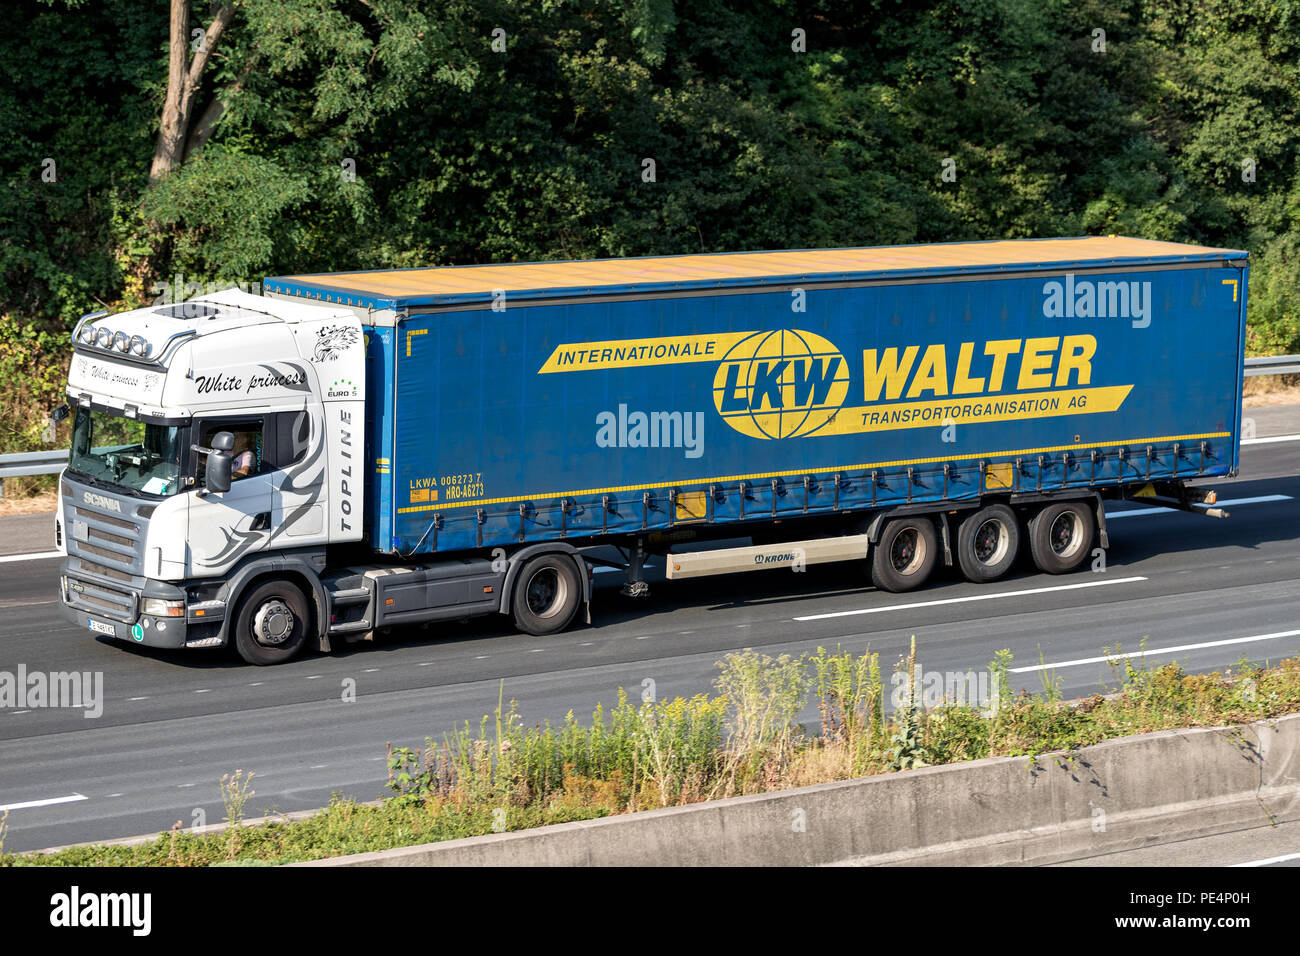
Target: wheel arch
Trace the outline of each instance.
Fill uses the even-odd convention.
[[[548,554],[558,554],[567,556],[575,563],[582,589],[580,599],[584,605],[589,605],[591,597],[591,583],[586,564],[574,546],[564,542],[551,542],[529,545],[510,554],[507,559],[509,564],[502,587],[498,607],[498,613],[510,613],[514,586],[522,567],[532,558]]]
[[[328,637],[328,596],[311,561],[306,556],[288,555],[261,555],[237,569],[222,590],[221,595],[228,609],[220,633],[223,646],[230,646],[237,611],[240,602],[251,589],[268,580],[282,580],[297,585],[309,600],[309,606],[312,612],[312,625],[309,635],[318,650],[327,653],[330,649]]]

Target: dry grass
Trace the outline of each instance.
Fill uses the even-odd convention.
[[[1281,375],[1279,376],[1253,376],[1245,379],[1243,407],[1249,408],[1274,406],[1292,404],[1300,404],[1300,375]]]
[[[48,513],[55,512],[57,503],[57,491],[47,491],[35,495],[22,497],[8,496],[0,498],[0,517]]]

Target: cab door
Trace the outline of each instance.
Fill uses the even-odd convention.
[[[194,450],[195,493],[191,497],[189,511],[189,564],[193,575],[209,575],[226,570],[246,555],[264,549],[270,539],[275,471],[272,466],[274,434],[268,435],[270,416],[230,417],[221,416],[196,420],[194,445],[209,449],[213,435],[226,430],[235,436],[230,490],[226,492],[209,492],[206,487],[206,454]]]

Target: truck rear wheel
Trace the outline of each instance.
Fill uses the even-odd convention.
[[[1016,559],[1019,547],[1019,526],[1014,512],[1007,505],[996,504],[980,509],[963,520],[958,530],[957,545],[959,565],[969,581],[980,583],[996,580],[1008,572]]]
[[[253,589],[240,603],[234,624],[236,650],[242,659],[251,664],[262,666],[282,663],[294,657],[305,644],[310,617],[307,601],[302,591],[294,585],[284,581],[268,581]]]
[[[871,563],[872,582],[878,588],[892,592],[908,591],[922,586],[932,573],[938,559],[938,540],[934,524],[925,514],[891,519],[886,523],[872,552]]]
[[[1091,507],[1086,502],[1070,501],[1046,505],[1031,519],[1028,530],[1032,557],[1037,568],[1045,573],[1060,574],[1074,570],[1088,555],[1095,528],[1095,521]]]
[[[578,609],[582,596],[582,584],[576,563],[566,555],[546,554],[531,558],[521,569],[514,583],[511,604],[515,626],[523,632],[539,636],[561,632],[569,626]]]

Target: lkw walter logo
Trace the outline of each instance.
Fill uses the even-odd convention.
[[[722,357],[713,381],[714,406],[728,425],[747,436],[763,439],[783,439],[812,434],[832,420],[848,396],[850,374],[847,362],[832,343],[820,336],[796,329],[753,333],[732,346]]]

